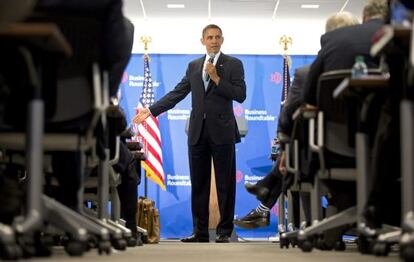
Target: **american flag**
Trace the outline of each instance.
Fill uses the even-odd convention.
[[[161,144],[161,139],[158,121],[156,117],[150,116],[139,125],[134,126],[138,131],[138,140],[142,142],[144,151],[147,156],[146,160],[141,162],[148,178],[152,180],[160,186],[165,191],[165,179],[163,167]],[[149,66],[149,56],[144,54],[144,77],[143,88],[137,108],[137,113],[142,108],[147,108],[153,104],[155,100],[153,89],[153,84]]]
[[[285,102],[287,98],[288,94],[288,90],[290,86],[290,75],[289,71],[290,57],[286,55],[284,55],[283,58],[283,84],[281,100],[282,107]]]

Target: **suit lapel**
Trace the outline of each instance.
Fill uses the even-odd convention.
[[[203,74],[203,70],[205,58],[205,56],[203,56],[203,57],[199,59],[198,64],[196,67],[196,69],[199,74],[197,77],[199,78],[200,84],[199,83],[200,89],[201,87],[204,91],[205,93],[204,87]]]
[[[225,61],[225,55],[222,53],[221,53],[217,61],[216,66],[217,73],[221,78],[223,75],[224,66],[223,64]],[[210,80],[209,84],[206,91],[206,96],[211,90],[213,85],[215,85],[215,83],[214,82]]]

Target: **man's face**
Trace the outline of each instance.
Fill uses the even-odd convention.
[[[201,40],[202,43],[206,48],[207,53],[215,53],[215,54],[219,52],[224,40],[219,29],[211,28],[207,29],[203,36]]]

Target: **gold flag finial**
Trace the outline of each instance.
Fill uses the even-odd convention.
[[[141,36],[140,41],[140,42],[144,44],[144,48],[145,52],[145,54],[148,49],[148,46],[150,42],[151,44],[152,38],[149,36]]]
[[[292,38],[285,35],[284,35],[280,38],[279,43],[282,47],[285,53],[287,53],[287,51],[289,47],[290,44],[291,46],[293,42]]]

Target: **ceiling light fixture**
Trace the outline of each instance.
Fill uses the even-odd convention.
[[[342,7],[340,11],[341,12],[343,12],[347,5],[349,1],[350,0],[347,0]]]
[[[144,5],[143,0],[140,0],[140,3],[142,10],[144,20],[147,20],[147,16]]]
[[[319,8],[319,5],[317,4],[303,4],[302,3],[301,8],[308,9],[315,9]]]
[[[277,0],[277,2],[276,2],[272,17],[272,20],[275,20],[276,18],[276,14],[280,1],[281,0]]]
[[[211,0],[209,0],[208,3],[208,20],[211,20],[212,16],[211,18]]]
[[[174,9],[186,8],[185,7],[185,5],[183,4],[167,4],[167,8]]]

